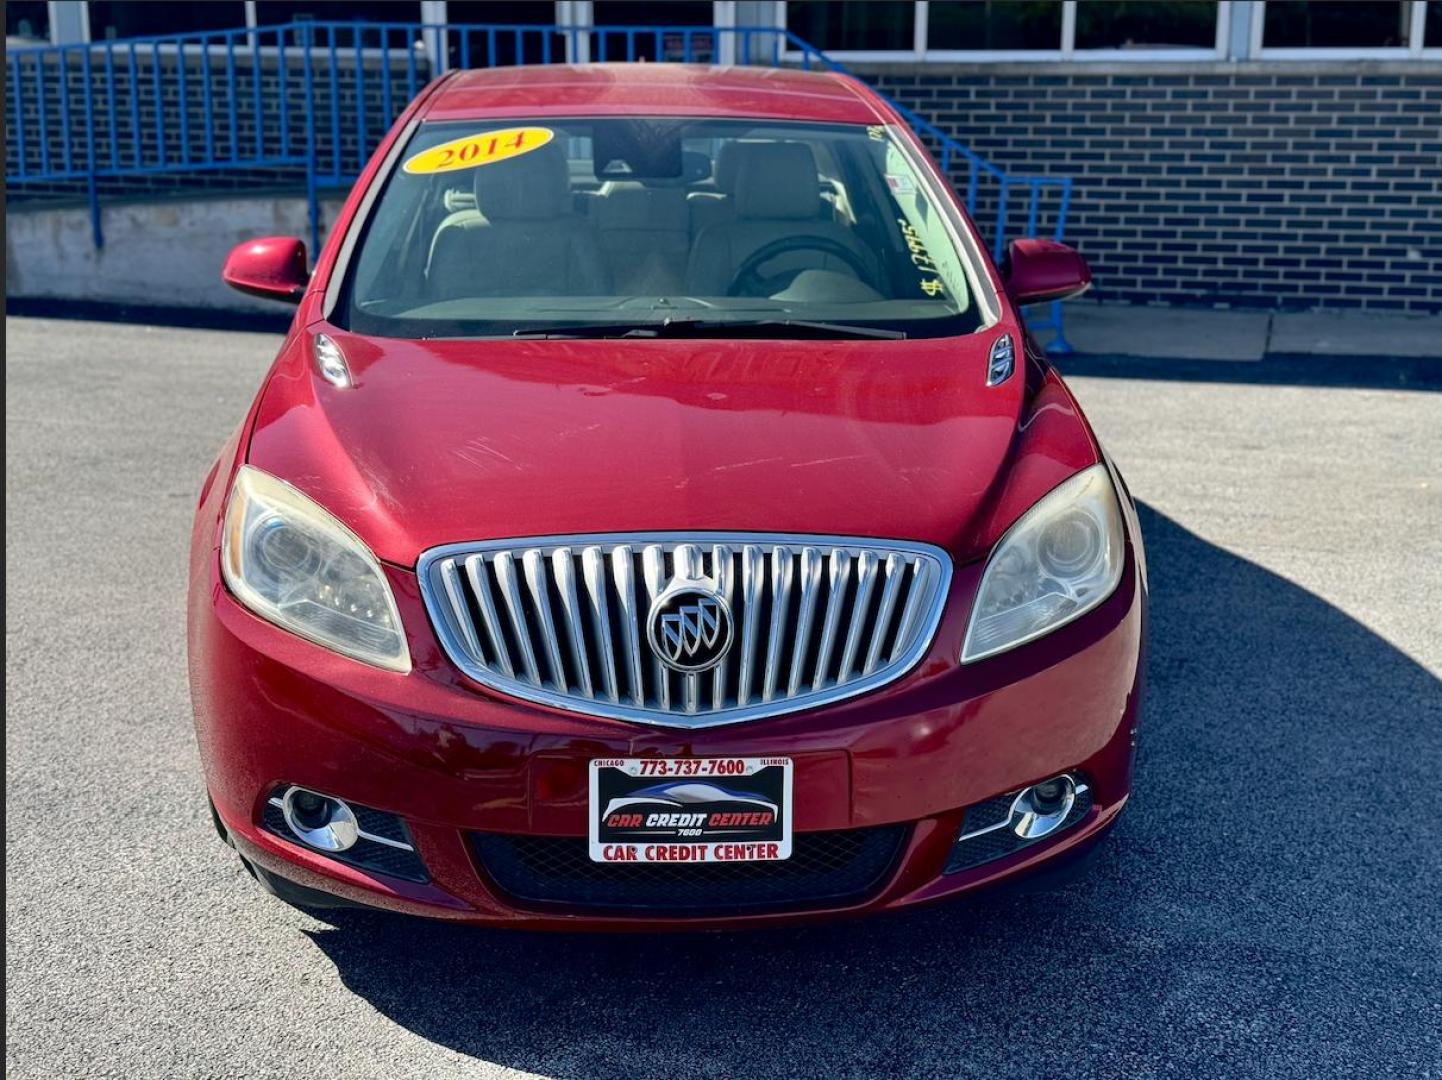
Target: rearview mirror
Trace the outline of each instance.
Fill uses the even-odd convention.
[[[223,267],[222,278],[230,287],[251,295],[296,303],[303,296],[309,277],[305,245],[300,239],[292,237],[266,237],[245,242],[232,249]]]
[[[1067,299],[1083,294],[1090,286],[1093,278],[1085,259],[1071,248],[1058,242],[1044,239],[1027,238],[1013,241],[1009,244],[1003,275],[1009,292],[1015,302],[1021,306],[1055,300]]]

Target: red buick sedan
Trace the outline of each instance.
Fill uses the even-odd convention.
[[[1128,797],[1143,670],[1146,575],[1134,504],[1066,386],[1029,339],[1018,306],[1078,294],[1090,281],[1083,259],[1055,242],[1017,240],[1001,270],[904,120],[860,83],[830,73],[603,65],[458,73],[437,80],[412,103],[373,156],[310,273],[300,240],[268,237],[235,249],[224,270],[231,286],[300,305],[273,369],[203,486],[191,546],[188,648],[196,724],[216,826],[264,887],[299,906],[360,905],[457,920],[542,928],[722,927],[900,909],[1075,863],[1115,822]]]

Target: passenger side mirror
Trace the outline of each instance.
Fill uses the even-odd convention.
[[[1085,292],[1092,284],[1091,273],[1085,259],[1071,248],[1058,242],[1044,239],[1028,238],[1011,241],[1002,274],[1012,299],[1020,306],[1075,297]]]
[[[266,237],[245,242],[232,249],[223,267],[222,277],[226,284],[246,294],[295,303],[303,296],[309,277],[305,244],[300,239],[292,237]]]

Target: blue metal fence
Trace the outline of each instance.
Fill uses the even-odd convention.
[[[791,32],[774,27],[520,26],[396,23],[300,22],[278,26],[6,50],[10,137],[6,146],[6,179],[11,199],[39,195],[83,197],[90,207],[94,244],[103,245],[101,199],[108,196],[222,183],[235,188],[303,183],[309,203],[312,250],[319,246],[319,190],[349,186],[400,111],[431,78],[447,69],[564,62],[570,59],[793,65],[853,73]],[[992,164],[913,111],[891,102],[929,148],[986,233],[998,259],[1011,235],[1063,237],[1072,190],[1071,178],[1012,175]],[[1066,351],[1059,304],[1052,304],[1046,320],[1032,320],[1033,330],[1053,329],[1052,351]]]

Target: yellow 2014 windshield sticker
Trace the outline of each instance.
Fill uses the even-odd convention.
[[[513,158],[540,148],[553,140],[554,133],[551,129],[532,127],[517,127],[470,135],[441,144],[416,154],[405,161],[402,169],[408,174],[427,175],[469,169]]]

